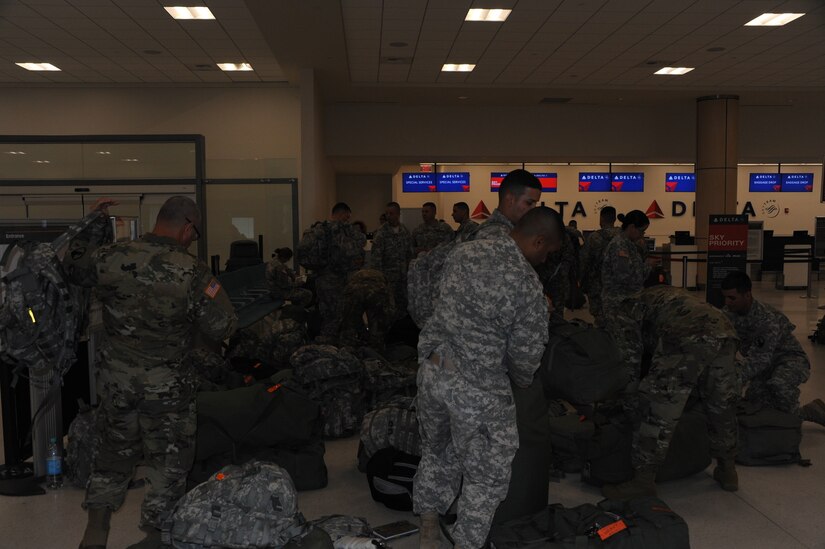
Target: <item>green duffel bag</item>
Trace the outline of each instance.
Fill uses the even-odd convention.
[[[801,458],[799,449],[802,437],[801,426],[802,420],[798,415],[792,414],[746,402],[740,405],[737,414],[739,429],[738,453],[736,459],[737,463],[753,466],[763,466],[795,463],[806,465],[810,463]]]

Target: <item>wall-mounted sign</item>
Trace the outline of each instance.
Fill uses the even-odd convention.
[[[696,192],[696,177],[695,173],[666,173],[665,188],[666,192]]]
[[[557,173],[534,173],[533,175],[538,178],[542,186],[542,192],[557,192],[557,186],[558,178]],[[502,181],[508,174],[508,172],[491,172],[491,184],[490,188],[491,192],[498,192]]]
[[[644,192],[644,173],[640,172],[636,172],[632,173],[612,173],[611,186],[610,190],[613,192]]]
[[[470,172],[443,172],[437,174],[436,183],[436,188],[438,192],[470,192]]]
[[[751,173],[749,176],[749,192],[778,192],[781,190],[781,186],[778,173]]]
[[[607,172],[580,172],[578,182],[579,192],[611,192],[611,174]]]
[[[406,193],[419,192],[436,192],[435,174],[431,173],[402,173],[402,191]]]
[[[813,173],[786,173],[781,175],[780,186],[781,184],[781,192],[813,192]]]

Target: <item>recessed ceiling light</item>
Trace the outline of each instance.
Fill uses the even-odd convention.
[[[5,154],[12,155],[25,155],[26,153],[22,151],[6,151]]]
[[[31,162],[38,164],[48,164],[51,162],[48,160],[34,160]]]
[[[442,72],[470,72],[475,69],[475,64],[444,64],[442,67]]]
[[[253,71],[251,64],[247,63],[218,63],[219,68],[224,71]]]
[[[457,98],[460,100],[466,100],[470,97],[466,96],[458,96]]]
[[[215,16],[211,12],[208,7],[202,6],[189,7],[177,6],[163,8],[175,19],[180,20],[214,20]]]
[[[122,161],[127,162],[137,162],[140,160],[136,158],[123,158]]]
[[[683,75],[695,69],[693,67],[664,67],[653,74],[660,75]]]
[[[504,22],[508,17],[512,10],[510,9],[469,9],[464,21]]]
[[[24,63],[14,63],[17,65],[27,70],[32,71],[58,71],[62,70],[50,63],[40,63],[26,62]]]
[[[101,155],[111,155],[111,152],[109,151],[97,151],[96,154]]]
[[[763,13],[763,14],[745,24],[745,26],[783,26],[805,15],[804,13]]]

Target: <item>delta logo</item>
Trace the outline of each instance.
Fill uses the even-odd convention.
[[[485,220],[491,216],[490,212],[486,206],[483,201],[480,201],[473,211],[471,215],[471,219]]]
[[[663,212],[658,204],[656,200],[654,200],[647,209],[645,213],[649,219],[661,219],[665,218]]]
[[[624,181],[613,181],[611,184],[611,188],[612,192],[621,192],[623,185]]]
[[[428,185],[428,187],[427,187],[429,192],[435,192],[437,191],[437,187],[434,185]]]
[[[592,182],[590,181],[580,181],[579,184],[579,192],[589,192]]]
[[[678,182],[672,181],[667,181],[666,184],[666,192],[675,192],[676,189],[678,185]]]

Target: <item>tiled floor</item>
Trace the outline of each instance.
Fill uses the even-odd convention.
[[[688,521],[694,549],[738,548],[757,549],[825,548],[825,428],[805,423],[802,453],[815,464],[807,469],[796,465],[768,468],[739,468],[740,490],[734,494],[722,491],[710,477],[709,470],[688,479],[659,485],[660,496]],[[82,491],[69,487],[43,496],[24,498],[0,497],[0,549],[72,548],[78,545],[85,523],[85,515],[80,508]],[[415,520],[409,514],[391,511],[371,501],[365,478],[356,468],[357,439],[328,442],[326,455],[331,481],[325,490],[300,493],[300,506],[307,519],[334,513],[352,514],[365,517],[373,526],[404,518]],[[775,291],[771,282],[759,283],[755,291],[757,297],[782,309],[797,326],[796,334],[811,358],[813,376],[803,388],[803,402],[825,394],[825,346],[814,347],[807,338],[823,311],[816,308],[825,302],[825,291],[819,283],[820,298],[807,299],[798,291]],[[114,515],[110,547],[119,549],[143,537],[136,528],[142,489],[131,491],[123,509]],[[575,474],[550,486],[550,500],[568,505],[598,501],[601,497],[597,489],[582,484]],[[417,536],[393,543],[399,549],[417,548]]]

